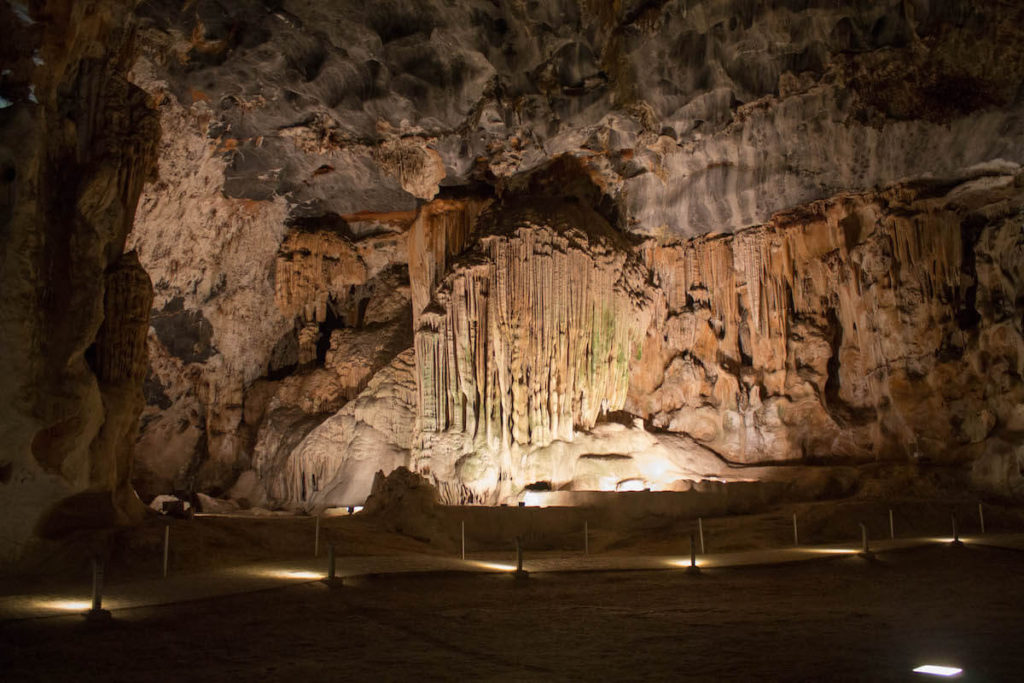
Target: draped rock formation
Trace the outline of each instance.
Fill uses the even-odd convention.
[[[931,459],[948,461],[982,456],[989,435],[1021,429],[1024,364],[1024,240],[1021,177],[994,170],[961,184],[930,182],[895,186],[884,191],[838,197],[775,216],[768,224],[732,235],[703,237],[675,245],[647,247],[646,256],[658,283],[654,319],[643,345],[643,362],[632,365],[629,410],[661,429],[687,434],[725,458],[742,463],[799,460]]]
[[[509,492],[499,490],[513,478],[512,448],[546,444],[556,439],[572,440],[576,427],[591,428],[602,414],[620,409],[626,400],[630,365],[647,318],[646,270],[630,250],[630,243],[591,209],[566,200],[528,196],[494,208],[481,217],[475,246],[452,265],[452,271],[439,285],[430,304],[420,312],[416,340],[421,441],[416,469],[433,475],[441,486],[467,484],[484,501]]]
[[[241,495],[250,503],[301,509],[359,502],[373,469],[405,465],[438,484],[445,501],[512,502],[539,490],[686,489],[706,479],[795,478],[808,469],[877,472],[876,460],[911,470],[935,462],[1002,496],[1023,493],[1020,244],[1024,111],[1024,5],[1003,0],[757,3],[746,0],[587,1],[382,0],[378,2],[41,0],[0,3],[0,155],[0,385],[0,541],[0,559],[19,555],[33,537],[129,520],[137,506],[128,479],[145,500],[159,493]],[[140,382],[145,399],[131,465],[123,453],[134,427]],[[141,335],[145,334],[149,368],[141,378]]]
[[[386,368],[374,375],[364,391],[288,449],[261,450],[254,461],[254,468],[272,503],[283,507],[315,510],[333,506],[361,505],[370,492],[375,473],[382,469],[388,472],[407,463],[412,444],[416,400],[413,353],[410,349],[398,355]]]

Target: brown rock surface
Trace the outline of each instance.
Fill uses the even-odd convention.
[[[413,441],[416,406],[414,354],[410,348],[396,356],[384,369],[376,373],[362,392],[333,415],[302,434],[299,441],[275,448],[257,448],[253,465],[273,506],[310,510],[336,506],[362,505],[370,491],[375,473],[381,470],[388,472],[407,464]],[[283,439],[294,438],[297,429],[280,430]]]
[[[136,397],[146,361],[138,342],[146,327],[148,283],[144,272],[122,255],[142,185],[151,173],[159,130],[144,93],[124,78],[133,53],[131,6],[112,2],[76,3],[53,0],[41,3],[0,5],[0,25],[4,26],[2,101],[0,113],[0,292],[0,368],[4,398],[0,402],[0,434],[4,447],[0,460],[0,565],[29,553],[33,529],[51,536],[128,520],[139,511],[128,481],[130,465],[126,450],[141,402]]]
[[[738,0],[495,3],[484,0],[348,3],[150,0],[145,3],[0,3],[6,39],[0,47],[0,338],[4,401],[0,401],[0,529],[3,559],[19,554],[46,507],[69,497],[39,530],[54,532],[127,520],[135,504],[132,492],[222,495],[231,488],[248,503],[303,509],[360,502],[375,472],[406,465],[434,481],[444,501],[511,502],[536,489],[684,489],[704,480],[803,478],[807,468],[883,461],[951,464],[992,493],[1018,497],[1024,416],[1021,247],[1024,146],[1024,8],[1012,2],[754,3]],[[131,467],[126,455],[139,407],[139,385],[146,399]],[[145,186],[157,151],[159,176]]]
[[[1024,364],[1020,293],[1024,284],[1024,242],[1019,215],[1024,197],[1018,175],[985,175],[952,187],[934,183],[892,187],[881,192],[842,196],[778,215],[766,225],[729,236],[710,236],[675,245],[649,247],[646,255],[659,285],[655,317],[643,346],[643,362],[632,365],[629,410],[668,431],[686,433],[728,459],[739,462],[833,458],[858,460],[921,457],[943,460],[969,458],[994,429],[1009,425],[1024,390],[1019,380]]]

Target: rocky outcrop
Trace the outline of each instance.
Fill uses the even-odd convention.
[[[145,187],[130,242],[153,280],[155,293],[150,340],[151,371],[147,383],[147,403],[136,453],[139,467],[137,481],[142,496],[200,488],[209,492],[225,488],[238,475],[238,455],[251,449],[253,428],[242,420],[245,386],[266,374],[274,361],[288,363],[274,352],[293,324],[275,307],[272,274],[279,245],[286,232],[284,204],[224,198],[220,192],[225,161],[217,141],[205,136],[211,110],[204,101],[187,108],[179,104],[155,75],[152,63],[143,57],[135,66],[132,79],[150,91],[158,103],[163,134],[157,180]],[[144,42],[147,52],[156,48]]]
[[[142,510],[127,483],[129,462],[124,449],[138,412],[138,372],[145,362],[138,346],[138,334],[145,329],[145,313],[137,309],[149,294],[144,272],[122,255],[141,187],[151,173],[159,130],[144,93],[124,79],[132,54],[131,3],[56,1],[0,4],[0,22],[5,28],[0,86],[0,251],[0,371],[3,398],[0,402],[0,434],[4,445],[0,465],[0,565],[29,553],[34,531],[50,537],[130,521]]]
[[[955,176],[971,165],[1000,157],[1022,163],[1020,102],[1022,7],[994,0],[951,0],[946,2],[788,3],[780,5],[731,0],[506,3],[387,0],[370,3],[289,3],[269,9],[259,0],[194,3],[154,0],[139,8],[145,24],[169,39],[165,74],[180,102],[210,101],[213,131],[233,140],[224,190],[228,196],[253,199],[285,198],[293,215],[409,210],[450,186],[492,185],[539,168],[563,153],[583,158],[607,195],[619,202],[624,224],[635,232],[676,240],[765,223],[774,213],[818,199],[925,175]]]
[[[127,395],[118,405],[94,374],[116,370],[118,360],[97,357],[105,277],[125,250],[135,250],[155,287],[135,481],[143,495],[169,491],[222,493],[257,461],[268,464],[280,504],[301,506],[302,466],[280,475],[301,444],[368,391],[415,334],[417,397],[409,464],[436,479],[446,500],[510,500],[533,482],[566,487],[674,486],[695,475],[687,457],[748,464],[914,457],[978,463],[978,481],[1012,470],[1019,379],[1018,274],[1013,263],[1013,176],[1023,161],[1021,7],[994,0],[764,5],[733,0],[509,3],[388,0],[374,3],[146,2],[138,7],[140,55],[130,77],[150,95],[163,131],[158,179],[144,189],[133,234],[124,245],[156,120],[123,76],[132,57],[126,9],[99,2],[73,7],[55,0],[20,16],[9,2],[0,11],[18,30],[4,46],[0,215],[4,221],[4,367],[17,405],[2,420],[16,455],[0,461],[0,479],[37,482],[49,500],[82,488],[98,435],[134,410]],[[658,448],[673,452],[660,476],[645,462]],[[407,448],[404,436],[381,446],[389,463]],[[327,439],[312,460],[327,474]],[[619,408],[628,437],[613,435]],[[631,419],[644,419],[650,444]]]
[[[137,437],[139,416],[144,406],[143,383],[148,371],[148,357],[146,344],[150,310],[153,298],[151,280],[133,251],[121,257],[107,274],[104,301],[104,318],[93,347],[94,368],[99,383],[106,419],[91,447],[91,465],[90,480],[95,488],[113,491],[114,508],[123,511],[131,518],[138,519],[141,513],[133,482],[134,445]]]
[[[1009,425],[1024,394],[1020,381],[1024,360],[1020,299],[1024,242],[1019,215],[1023,195],[1018,176],[994,173],[956,185],[932,183],[893,187],[883,192],[843,196],[776,216],[770,224],[730,236],[699,238],[683,244],[651,247],[647,255],[660,287],[655,319],[642,348],[644,362],[633,365],[628,409],[661,429],[688,434],[731,461],[923,458],[953,460],[980,455],[979,445],[999,426]]]
[[[362,505],[371,489],[375,473],[381,470],[388,472],[407,464],[412,443],[416,411],[415,364],[413,351],[409,349],[399,355],[384,369],[376,374],[363,391],[339,411],[307,434],[295,447],[259,450],[253,465],[273,505],[311,510],[337,506]]]
[[[165,134],[160,156],[159,179],[145,188],[131,244],[154,279],[156,295],[150,341],[151,371],[147,384],[147,403],[136,453],[136,484],[144,497],[163,492],[224,492],[241,472],[249,468],[258,443],[275,443],[273,434],[296,429],[285,443],[298,443],[302,435],[360,392],[372,374],[410,344],[405,230],[413,215],[400,212],[319,217],[287,216],[285,202],[224,197],[225,169],[236,140],[216,133],[210,103],[203,98],[181,103],[161,75],[177,43],[161,33],[143,32],[143,54],[133,67],[132,78],[156,97]],[[265,385],[280,383],[298,371],[306,374],[292,378],[268,411]],[[250,401],[263,402],[259,409],[246,409]],[[349,360],[344,349],[357,353]]]
[[[490,204],[489,200],[476,199],[450,200],[439,199],[427,203],[418,210],[408,232],[408,267],[411,289],[414,328],[418,326],[419,316],[428,305],[436,288],[440,283],[453,259],[467,248],[479,214]]]

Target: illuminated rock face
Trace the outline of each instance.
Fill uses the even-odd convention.
[[[782,464],[925,458],[970,464],[977,482],[1009,495],[1021,492],[1020,290],[1016,211],[1024,152],[1024,9],[1012,2],[760,3],[736,0],[490,2],[486,0],[343,2],[147,0],[131,17],[128,3],[0,3],[1,24],[10,27],[0,105],[0,227],[2,233],[3,436],[11,455],[0,454],[3,537],[26,539],[48,505],[89,488],[102,502],[82,505],[125,519],[133,506],[122,445],[135,424],[137,375],[113,392],[101,373],[124,370],[139,329],[119,328],[109,357],[97,338],[104,320],[142,323],[143,279],[121,255],[134,250],[153,284],[144,407],[134,451],[134,484],[143,497],[173,491],[222,494],[241,476],[255,500],[302,509],[356,500],[372,468],[408,464],[439,483],[445,501],[512,501],[530,485],[584,489],[683,487],[700,478],[741,476],[724,462]],[[119,272],[140,286],[108,312],[103,296]],[[158,177],[144,188],[160,124]]]
[[[512,477],[509,455],[513,446],[544,446],[554,440],[572,440],[576,428],[592,428],[601,414],[620,409],[625,402],[630,365],[647,318],[646,271],[631,251],[629,243],[592,210],[563,200],[524,198],[511,207],[501,206],[481,216],[474,247],[461,256],[435,291],[433,300],[419,315],[416,346],[422,443],[416,469],[433,473],[443,487],[454,471],[458,482],[469,480],[485,500]]]
[[[700,238],[676,245],[651,247],[646,254],[658,282],[656,314],[643,346],[644,362],[633,365],[628,409],[659,428],[688,435],[729,460],[745,463],[807,459],[898,459],[908,456],[950,461],[978,456],[993,429],[1011,427],[1024,394],[1020,379],[1024,365],[1021,300],[1024,283],[1024,239],[1019,215],[1024,196],[1014,175],[994,175],[952,187],[926,183],[867,194],[842,196],[775,216],[769,224],[732,235]]]
[[[315,508],[363,474],[378,446],[385,470],[401,459],[438,483],[446,500],[511,501],[530,485],[576,488],[680,487],[697,478],[736,476],[725,461],[747,464],[925,458],[976,462],[979,482],[1012,471],[1020,355],[1012,312],[995,313],[1020,298],[1015,268],[986,266],[1016,247],[998,212],[1018,191],[1000,185],[1024,163],[1022,10],[1009,2],[770,4],[722,0],[597,3],[556,0],[540,3],[445,2],[285,3],[271,12],[254,0],[188,4],[155,0],[139,7],[142,57],[132,77],[155,97],[168,138],[161,153],[161,180],[146,189],[132,242],[156,286],[147,407],[137,452],[140,489],[225,491],[237,475],[257,467],[275,505]],[[372,446],[332,422],[415,344],[416,392],[411,429]],[[375,409],[404,415],[408,405],[381,397]],[[971,168],[987,163],[987,181]],[[571,175],[547,171],[561,162]]]
[[[361,393],[290,448],[258,449],[253,466],[272,504],[288,508],[315,510],[333,506],[361,505],[370,492],[375,474],[380,470],[390,471],[407,463],[413,439],[416,399],[413,353],[411,349],[400,354],[385,368],[377,373]]]
[[[421,438],[412,463],[433,478],[446,500],[488,502],[519,498],[529,484],[580,489],[677,488],[702,477],[730,477],[725,462],[747,465],[919,460],[977,463],[975,480],[1004,492],[1017,489],[1014,450],[1002,442],[1021,430],[1024,364],[1024,232],[1020,220],[1024,197],[1018,176],[995,166],[960,184],[918,183],[870,193],[845,195],[777,215],[767,224],[734,234],[703,237],[668,245],[587,238],[587,230],[568,226],[604,225],[595,215],[556,209],[548,217],[543,200],[528,201],[529,211],[496,206],[482,216],[471,248],[455,261],[421,316],[416,339]],[[660,435],[595,425],[606,413],[621,410],[644,421]],[[620,393],[628,376],[628,398]]]

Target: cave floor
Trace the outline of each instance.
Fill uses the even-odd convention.
[[[258,680],[365,680],[452,679],[497,680],[674,679],[684,677],[708,680],[915,680],[912,668],[929,662],[963,667],[965,680],[1019,680],[1024,660],[1016,643],[1024,623],[1024,553],[984,546],[938,544],[879,555],[872,563],[852,556],[795,564],[707,570],[698,578],[674,571],[535,574],[523,582],[498,574],[408,575],[351,579],[339,590],[314,582],[209,600],[116,611],[113,622],[90,626],[79,615],[0,623],[0,667],[6,680],[191,680],[240,676]]]

